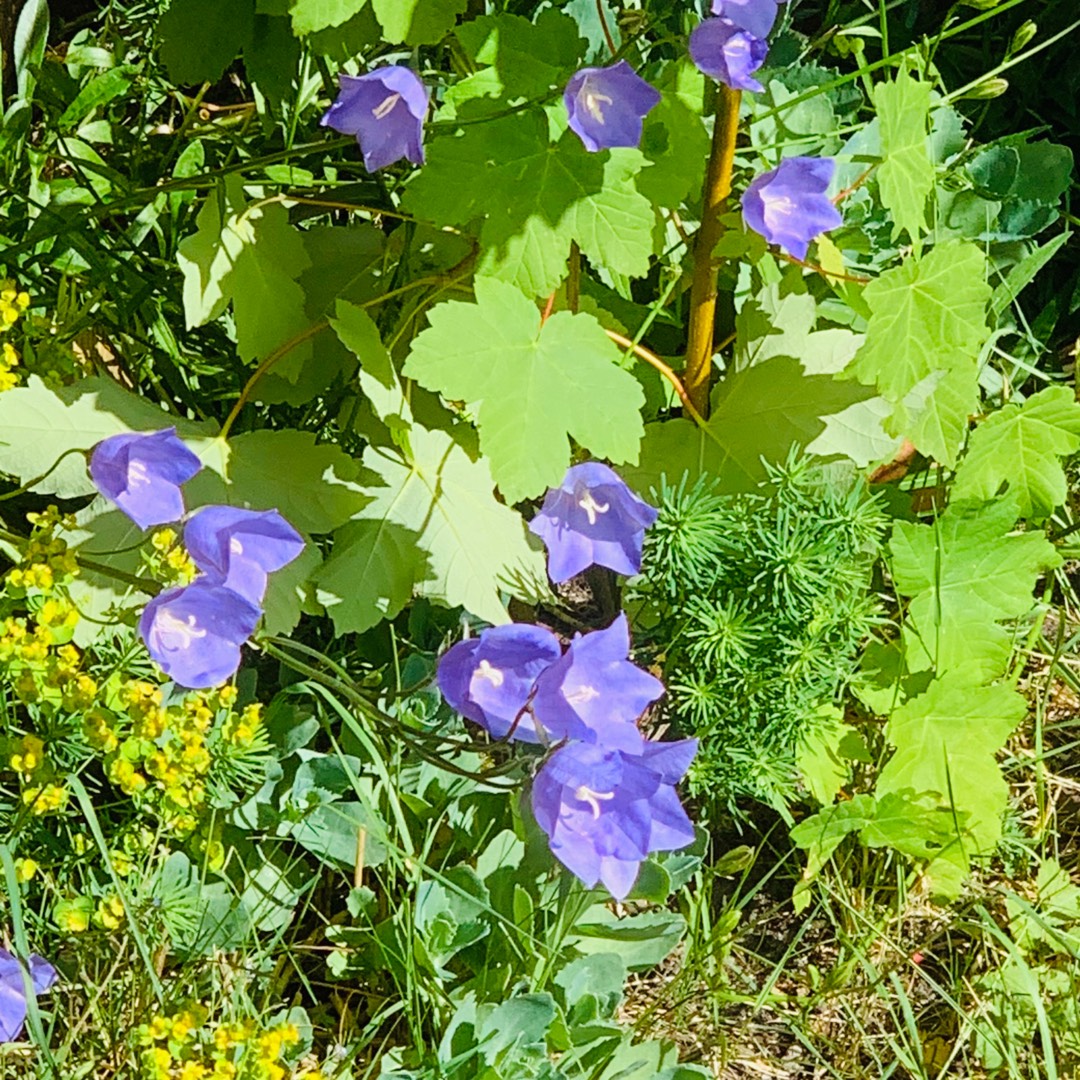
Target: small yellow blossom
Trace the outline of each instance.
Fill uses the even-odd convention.
[[[94,916],[94,923],[106,929],[113,930],[118,928],[122,925],[124,918],[124,906],[118,895],[113,894],[98,903]]]
[[[26,735],[19,741],[17,750],[10,755],[9,764],[13,770],[26,776],[33,774],[45,761],[44,744],[41,739],[33,735]]]
[[[31,880],[36,874],[39,868],[39,864],[31,858],[20,858],[15,860],[15,866],[16,880],[20,883],[25,883]]]
[[[30,810],[31,814],[38,816],[58,812],[66,806],[69,796],[68,790],[63,786],[52,784],[48,784],[43,787],[33,787],[25,789],[22,794],[22,801]]]
[[[71,933],[81,933],[88,929],[93,911],[93,901],[88,897],[78,897],[74,899],[58,901],[54,909],[54,920],[59,928],[63,931]]]

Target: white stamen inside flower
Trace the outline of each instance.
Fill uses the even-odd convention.
[[[492,666],[486,659],[482,659],[479,665],[474,672],[474,677],[486,680],[491,683],[492,686],[497,688],[503,685],[505,676],[501,670]]]
[[[766,212],[771,216],[789,217],[797,213],[797,208],[794,200],[790,197],[785,195],[775,196],[766,195],[764,197]]]
[[[571,693],[564,694],[565,700],[573,706],[585,704],[594,699],[600,696],[600,691],[591,685],[584,684]]]
[[[586,491],[582,497],[578,499],[578,506],[585,511],[588,518],[589,526],[596,525],[597,515],[607,513],[610,508],[610,504],[606,503],[600,504],[596,502],[591,492]]]
[[[151,480],[145,464],[139,461],[129,462],[127,475],[128,487],[134,487],[149,484]]]
[[[601,94],[586,92],[584,96],[584,100],[585,108],[596,121],[601,124],[605,124],[605,118],[602,109],[602,105],[609,105],[613,104],[613,99],[609,96]]]
[[[185,649],[190,647],[194,640],[206,637],[209,632],[204,628],[198,627],[195,615],[190,613],[185,620],[178,617],[167,610],[161,610],[156,614],[154,622],[154,629],[160,637],[170,639],[164,647]]]
[[[372,110],[372,114],[375,119],[381,120],[388,116],[393,110],[397,103],[401,98],[400,93],[392,93],[383,100],[377,107]]]
[[[236,555],[242,555],[244,550],[242,545],[238,538],[234,536],[229,538],[229,549],[231,554]]]
[[[597,792],[585,785],[580,785],[574,793],[575,799],[590,806],[594,819],[598,819],[601,812],[600,801],[608,801],[614,798],[616,792]]]

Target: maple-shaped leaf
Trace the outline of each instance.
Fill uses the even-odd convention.
[[[900,72],[894,81],[885,81],[875,86],[873,97],[879,120],[883,161],[876,175],[882,203],[893,214],[895,239],[904,229],[916,244],[926,226],[925,204],[934,187],[935,171],[928,152],[928,125],[932,84],[914,79],[905,72]]]
[[[891,715],[886,735],[896,750],[879,776],[875,791],[879,798],[892,793],[910,797],[933,793],[941,805],[956,809],[973,846],[972,854],[990,854],[1001,833],[1001,815],[1007,803],[1008,787],[995,757],[1026,712],[1026,699],[1007,685],[973,687],[964,679],[945,678],[933,681],[926,691],[910,699]]]
[[[985,313],[992,293],[986,282],[986,258],[975,244],[959,241],[937,245],[923,258],[913,256],[867,285],[863,297],[871,312],[865,340],[845,373],[865,384],[874,385],[895,409],[889,427],[891,434],[908,436],[918,449],[952,466],[966,430],[966,414],[977,406],[976,366],[980,350],[989,334]]]
[[[897,521],[890,543],[893,581],[899,593],[911,597],[907,618],[929,656],[938,658],[939,642],[966,640],[982,626],[996,639],[1000,632],[993,623],[1024,616],[1034,604],[1033,591],[1039,574],[1060,564],[1060,556],[1040,532],[1014,532],[1018,507],[1014,496],[986,503],[953,503],[932,525]]]
[[[563,281],[571,241],[576,241],[589,260],[617,274],[640,277],[647,272],[653,248],[654,209],[634,185],[634,178],[647,162],[638,150],[624,148],[591,155],[573,132],[567,131],[553,144],[546,112],[535,107],[510,117],[468,126],[461,135],[431,140],[426,166],[411,179],[403,205],[410,213],[437,224],[458,226],[472,219],[482,219],[480,273],[512,282],[528,295],[547,296]]]
[[[537,495],[560,482],[570,460],[570,437],[597,456],[619,463],[636,461],[643,428],[640,410],[645,398],[639,382],[619,365],[620,353],[592,315],[557,312],[544,323],[535,305],[515,288],[499,281],[480,278],[475,283],[476,303],[449,301],[429,311],[430,326],[416,338],[402,373],[448,398],[468,402],[475,410],[481,450],[503,495],[510,502]]]
[[[995,412],[971,434],[967,449],[957,471],[953,489],[953,499],[991,499],[1006,484],[1018,496],[1020,517],[1044,519],[1065,501],[1066,479],[1059,458],[1080,451],[1080,407],[1072,391],[1064,387],[1049,387],[1021,404],[1007,404]]]

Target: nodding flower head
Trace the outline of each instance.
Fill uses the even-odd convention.
[[[580,69],[570,80],[564,92],[564,102],[569,118],[569,126],[579,137],[587,150],[592,152],[619,147],[638,147],[641,141],[644,117],[660,102],[661,96],[657,90],[637,75],[624,59],[609,67]]]
[[[692,60],[701,72],[734,89],[761,93],[764,87],[752,76],[764,62],[768,50],[767,41],[743,29],[727,18],[707,18],[695,28],[690,37],[689,47]]]
[[[836,167],[832,158],[790,157],[783,159],[778,167],[755,178],[748,187],[742,198],[743,215],[748,226],[796,258],[805,260],[810,242],[818,236],[840,225],[843,218],[826,193]]]

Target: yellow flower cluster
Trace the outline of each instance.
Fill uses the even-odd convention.
[[[150,567],[153,576],[166,585],[185,585],[190,583],[198,573],[197,568],[181,544],[177,532],[171,528],[166,527],[158,530],[154,535],[151,542],[154,550]]]
[[[13,745],[8,754],[7,765],[18,774],[23,785],[21,800],[33,816],[42,816],[64,810],[70,794],[64,785],[51,782],[51,769],[42,739],[29,734],[24,736]]]
[[[90,708],[83,716],[83,734],[91,746],[105,754],[105,767],[109,780],[129,796],[149,799],[167,829],[184,836],[196,829],[200,812],[206,800],[206,777],[213,763],[212,746],[215,719],[223,712],[227,714],[220,730],[227,745],[249,745],[255,738],[261,723],[261,705],[248,705],[238,717],[231,710],[237,694],[231,685],[215,691],[189,693],[180,703],[164,707],[160,688],[134,679],[121,686],[115,712],[102,707]]]
[[[9,342],[4,342],[0,351],[0,393],[12,389],[19,384],[19,378],[14,369],[19,365],[20,359],[18,352]]]
[[[195,1004],[168,1015],[160,1014],[136,1030],[138,1042],[144,1048],[140,1059],[145,1080],[302,1080],[322,1080],[322,1073],[302,1067],[292,1068],[286,1062],[287,1054],[300,1043],[300,1033],[292,1023],[280,1023],[265,1028],[254,1020],[208,1024],[208,1011],[203,1005]]]
[[[73,530],[76,526],[74,515],[62,514],[53,504],[43,512],[26,515],[34,528],[19,565],[7,573],[8,586],[29,592],[52,593],[57,586],[80,573],[77,561],[68,548],[67,542],[56,535],[58,529]]]
[[[29,293],[18,289],[15,282],[9,279],[0,279],[0,334],[6,331],[16,324],[28,308],[30,303]],[[8,391],[18,385],[19,379],[14,370],[19,364],[20,360],[18,352],[10,342],[4,342],[0,348],[0,392]]]
[[[27,292],[19,290],[15,282],[10,279],[0,279],[0,328],[7,329],[16,323],[30,306],[30,297]]]

